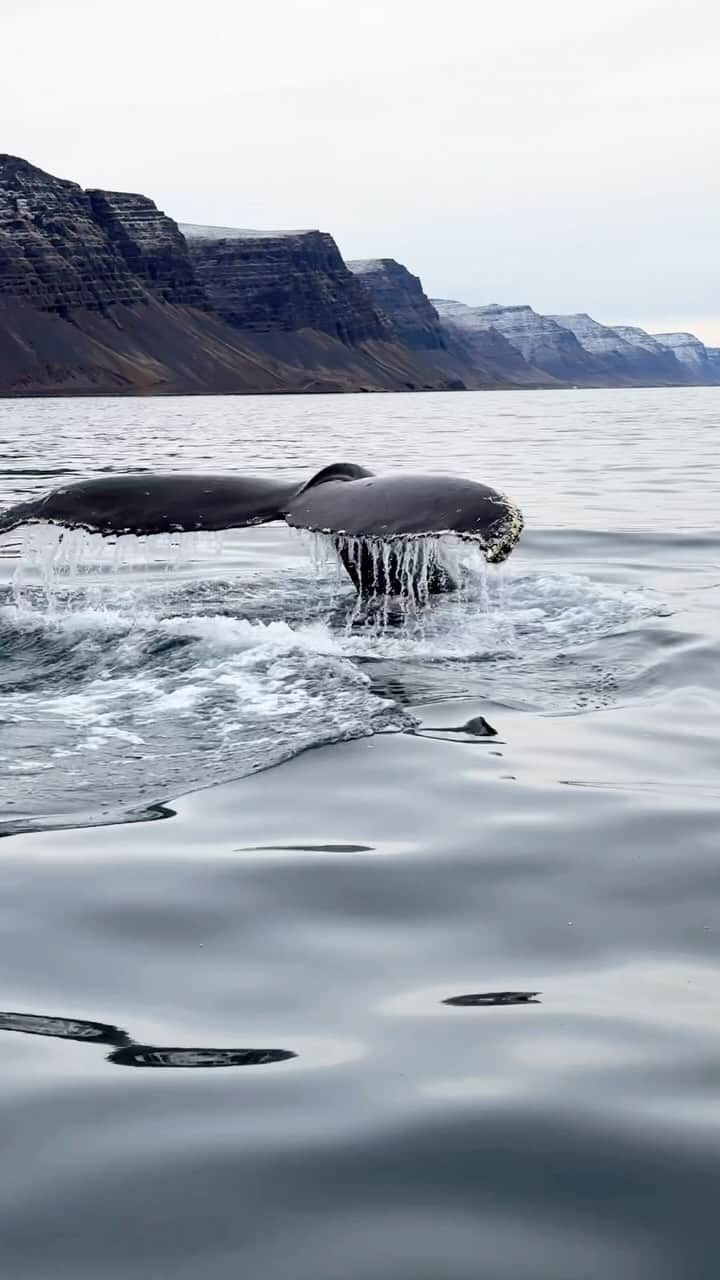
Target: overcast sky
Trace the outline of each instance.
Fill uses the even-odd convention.
[[[427,293],[473,303],[528,302],[543,313],[588,311],[604,323],[635,323],[654,331],[685,328],[720,346],[720,171],[719,6],[712,0],[425,0],[19,0],[0,0],[3,65],[0,99],[4,149],[82,185],[143,191],[179,221],[262,227],[319,227],[332,232],[346,258],[394,256],[422,276]]]

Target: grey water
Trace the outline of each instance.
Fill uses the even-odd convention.
[[[526,532],[505,566],[464,562],[462,591],[397,619],[358,617],[351,586],[305,537],[277,524],[218,536],[105,540],[39,528],[0,537],[0,1260],[12,1280],[217,1280],[230,1274],[299,1280],[704,1280],[717,1275],[715,1206],[720,1150],[720,389],[321,397],[0,401],[0,508],[75,477],[140,468],[306,474],[339,459],[378,469],[448,470],[501,487],[524,509]]]

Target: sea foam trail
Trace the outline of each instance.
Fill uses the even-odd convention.
[[[558,658],[645,617],[654,607],[642,593],[622,592],[577,576],[488,568],[468,546],[442,548],[462,582],[460,591],[420,604],[413,594],[402,600],[359,601],[333,556],[315,539],[316,577],[306,560],[230,571],[217,538],[193,537],[182,561],[173,542],[125,540],[116,548],[99,538],[37,528],[0,611],[3,696],[0,712],[0,813],[5,825],[107,816],[276,764],[306,748],[410,724],[402,705],[429,697],[486,696],[551,712],[608,700],[605,674]]]
[[[146,611],[130,621],[112,610],[83,609],[51,620],[9,606],[0,611],[0,649],[11,661],[1,713],[3,728],[0,750],[0,810],[19,819],[40,807],[47,814],[147,802],[208,782],[223,780],[275,764],[309,746],[359,736],[403,719],[403,715],[371,691],[369,678],[353,663],[336,652],[327,633],[317,645],[312,631],[295,630],[285,622],[268,623],[218,616],[156,618]]]

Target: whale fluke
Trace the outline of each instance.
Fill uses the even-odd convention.
[[[427,539],[450,533],[477,543],[490,563],[501,561],[511,552],[522,530],[522,515],[509,498],[478,482],[444,475],[408,474],[378,476],[354,463],[336,463],[324,468],[305,481],[222,474],[196,474],[140,472],[99,477],[60,486],[41,498],[16,505],[0,514],[0,534],[26,524],[46,523],[108,536],[219,530],[251,526],[284,518],[291,526],[333,535],[337,552],[358,590],[367,594],[396,594],[404,590],[407,560],[398,549],[409,539]],[[454,585],[447,570],[436,564],[429,569],[425,552],[419,542],[413,572],[424,573],[429,591],[449,590]]]

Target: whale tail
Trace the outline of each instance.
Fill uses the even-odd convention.
[[[438,538],[449,533],[478,544],[488,562],[498,562],[510,555],[524,525],[518,508],[503,494],[473,481],[442,475],[377,475],[351,462],[327,466],[302,483],[248,476],[140,472],[102,477],[61,486],[39,499],[15,505],[0,515],[0,535],[24,524],[47,523],[109,536],[220,530],[250,526],[283,519],[292,526],[330,535],[344,567],[359,592],[366,595],[429,594],[454,588],[453,576],[437,554]]]

